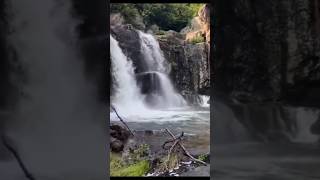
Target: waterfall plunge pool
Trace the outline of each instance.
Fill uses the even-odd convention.
[[[184,108],[174,108],[163,110],[151,110],[147,112],[143,113],[137,113],[136,115],[126,116],[123,117],[121,114],[121,110],[118,111],[119,115],[123,118],[131,129],[135,131],[158,131],[167,128],[171,131],[176,135],[181,133],[183,131],[185,137],[183,141],[184,146],[193,154],[204,154],[210,152],[210,111],[209,107],[186,107]],[[110,114],[110,122],[116,124],[121,123],[112,111]],[[171,137],[169,136],[162,136],[157,139],[159,144],[163,143]]]

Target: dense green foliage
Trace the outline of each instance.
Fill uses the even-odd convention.
[[[149,145],[145,144],[140,144],[138,147],[129,153],[127,158],[125,159],[130,159],[130,161],[124,160],[124,158],[119,154],[114,153],[110,153],[110,170],[111,176],[142,176],[146,174],[150,169],[150,164],[147,158],[149,154]]]
[[[129,3],[125,4],[111,4],[111,13],[121,13],[124,17],[127,23],[135,25],[137,20],[139,16],[143,18],[143,23],[149,26],[156,24],[162,30],[170,30],[179,31],[186,26],[197,13],[200,8],[203,4],[195,4],[187,3],[183,4],[179,3],[175,4],[176,3],[162,4],[137,4]]]
[[[206,158],[207,160],[208,156],[207,154],[202,154],[198,156],[198,159],[202,161],[205,161]]]
[[[113,153],[110,153],[110,172],[111,176],[142,176],[146,174],[150,169],[150,163],[146,160],[137,161],[136,163],[132,164],[129,165],[124,163],[121,157],[121,155]]]

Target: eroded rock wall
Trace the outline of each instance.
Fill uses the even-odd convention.
[[[214,6],[216,23],[214,24],[216,49],[214,53],[215,65],[214,72],[215,76],[214,83],[216,94],[223,94],[232,100],[229,104],[240,120],[250,129],[265,135],[269,138],[276,138],[280,139],[283,134],[294,132],[291,126],[298,122],[307,124],[315,110],[306,111],[303,116],[297,117],[292,111],[284,113],[283,109],[289,106],[303,106],[307,108],[320,107],[320,80],[319,11],[319,2],[315,0],[285,0],[281,1],[273,0],[269,1],[231,0],[216,1]],[[317,126],[313,126],[313,132],[317,132]]]

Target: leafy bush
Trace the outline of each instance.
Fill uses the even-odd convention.
[[[159,31],[154,34],[159,35],[165,35],[165,31],[159,30],[161,31]]]
[[[143,159],[147,158],[149,156],[149,152],[150,150],[149,145],[145,144],[140,144],[138,148],[133,150],[134,151],[130,152],[129,157],[132,163],[133,162],[137,162],[142,160]]]
[[[203,154],[199,155],[198,159],[202,161],[203,161],[208,158],[208,155],[206,154]]]
[[[143,20],[138,10],[135,6],[135,4],[129,3],[113,3],[110,5],[111,13],[121,13],[121,14],[124,18],[126,23],[131,24],[137,28],[142,29],[144,28]]]
[[[160,4],[150,4],[142,3],[138,4],[128,3],[124,4],[124,3],[118,4],[111,4],[111,12],[116,13],[120,12],[124,16],[128,23],[132,24],[138,16],[142,16],[145,24],[148,26],[155,24],[157,24],[161,30],[170,30],[179,31],[186,26],[191,20],[195,16],[196,16],[198,11],[203,4],[178,3]]]
[[[190,42],[193,44],[195,44],[200,43],[205,41],[204,37],[200,35],[195,36],[193,39],[192,38]]]

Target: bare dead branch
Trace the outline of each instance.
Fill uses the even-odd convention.
[[[112,110],[113,109],[117,116],[120,120],[126,127],[134,137],[134,134],[125,122],[119,115],[114,107],[111,105]]]
[[[200,163],[206,166],[207,164],[204,162],[200,160],[193,157],[186,149],[178,140],[177,143],[181,148],[182,148],[186,155],[192,159],[192,160]],[[172,134],[170,130],[166,128],[167,129],[165,129],[168,134],[174,139],[172,140],[176,139],[174,135]]]
[[[5,136],[2,136],[2,139],[3,143],[7,149],[11,152],[17,161],[22,170],[26,177],[27,178],[31,180],[35,180],[34,176],[30,173],[25,165],[22,160],[18,153],[10,144]]]
[[[178,137],[174,139],[166,141],[164,143],[162,146],[163,149],[167,150],[167,148],[165,148],[166,144],[173,142],[174,142],[179,139],[180,141],[184,135],[184,132],[182,131],[181,135]]]

